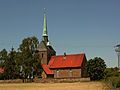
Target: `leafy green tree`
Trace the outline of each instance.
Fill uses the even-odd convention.
[[[5,70],[4,75],[5,75],[5,79],[14,79],[18,77],[16,77],[17,75],[17,68],[15,56],[16,56],[16,50],[15,52],[13,47],[8,55],[8,58],[5,60],[4,65]]]
[[[106,71],[106,75],[105,80],[106,82],[111,84],[112,86],[116,88],[120,88],[120,75],[119,68],[115,67],[113,68],[106,68],[105,73]]]
[[[8,54],[6,50],[7,49],[3,49],[0,53],[0,67],[4,67],[4,63],[6,59],[7,61],[8,56],[6,55]]]
[[[120,76],[119,69],[120,68],[115,67],[113,68],[106,68],[105,72],[106,74],[106,79],[110,77],[116,76],[116,77]]]
[[[8,58],[8,51],[7,53],[6,49],[4,49],[0,51],[0,68],[3,68],[4,70],[5,62]],[[0,74],[0,79],[5,79],[5,74],[3,73]]]
[[[18,60],[19,64],[19,66],[23,69],[21,70],[22,72],[21,71],[22,75],[24,75],[25,78],[27,78],[27,76],[34,76],[32,75],[34,70],[34,68],[38,65],[39,61],[38,63],[38,57],[36,53],[35,52],[36,49],[38,44],[39,43],[37,38],[35,37],[30,37],[23,39],[22,44],[20,44],[19,50],[20,60]]]
[[[87,70],[89,74],[91,80],[99,80],[104,78],[105,74],[106,65],[104,61],[104,60],[99,57],[95,57],[94,59],[90,59],[87,63]]]
[[[27,76],[31,76],[29,77],[33,76],[34,73],[34,75],[38,72],[35,72],[36,68],[38,68],[36,69],[40,68],[40,65],[38,53],[35,53],[38,43],[39,43],[37,38],[33,36],[33,37],[24,38],[18,49],[18,51],[15,51],[13,47],[10,52],[11,53],[7,53],[6,49],[3,49],[0,53],[0,67],[4,67],[5,70],[3,74],[2,74],[1,73],[0,77],[3,76],[0,79],[13,79],[17,78],[21,78],[21,73],[23,77],[24,75],[24,78],[27,78]]]

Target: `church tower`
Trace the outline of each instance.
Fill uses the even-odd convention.
[[[48,64],[51,57],[52,56],[56,55],[56,53],[54,49],[52,47],[49,42],[47,28],[47,23],[46,14],[44,13],[43,27],[42,40],[38,46],[37,50],[39,54],[39,59],[41,63],[42,64],[46,64],[47,65]]]

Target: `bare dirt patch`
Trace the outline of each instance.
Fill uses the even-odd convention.
[[[109,88],[105,83],[99,82],[77,82],[73,83],[1,83],[0,86],[0,90],[107,90],[105,89],[109,90]]]

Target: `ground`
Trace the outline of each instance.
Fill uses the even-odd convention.
[[[109,90],[109,88],[105,83],[99,82],[77,82],[73,83],[1,83],[0,86],[0,90]]]

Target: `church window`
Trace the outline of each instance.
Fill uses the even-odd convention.
[[[42,52],[42,59],[44,55]]]
[[[56,73],[57,77],[59,77],[59,70],[56,71],[57,75]]]
[[[72,77],[72,69],[70,69],[69,72],[69,76]]]

